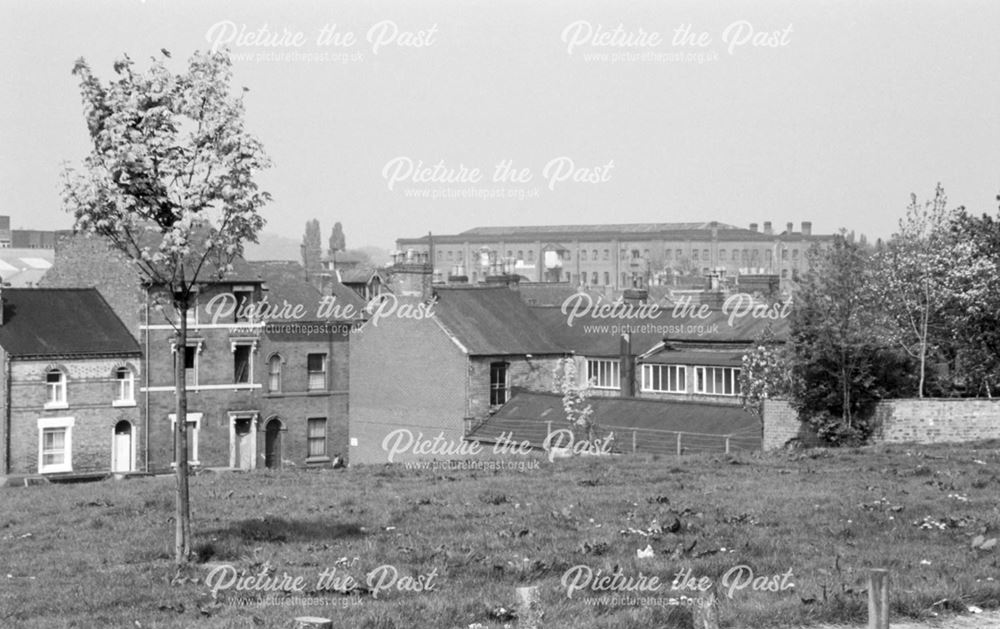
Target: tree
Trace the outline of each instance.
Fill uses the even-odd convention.
[[[75,217],[75,230],[103,237],[134,264],[144,281],[172,304],[176,334],[175,387],[176,394],[175,451],[176,475],[175,562],[185,564],[190,554],[190,512],[188,490],[187,399],[183,353],[187,345],[187,316],[199,283],[224,277],[247,241],[254,242],[265,221],[258,212],[271,198],[254,183],[256,174],[270,165],[260,141],[245,130],[243,96],[231,97],[232,65],[227,53],[194,53],[186,71],[174,74],[166,66],[166,53],[145,72],[138,72],[127,54],[114,63],[115,78],[103,84],[84,59],[77,60],[72,73],[79,78],[86,122],[92,146],[80,172],[68,167],[64,171],[63,204]]]
[[[865,441],[873,428],[870,418],[875,403],[884,396],[887,388],[900,389],[901,358],[880,344],[873,332],[880,303],[871,275],[870,250],[842,231],[826,248],[815,246],[808,252],[809,268],[797,293],[791,321],[792,355],[792,403],[823,438],[833,443],[856,443]]]
[[[346,250],[346,241],[341,222],[336,222],[332,230],[328,243],[328,253],[332,258],[336,252]]]
[[[320,222],[316,219],[307,221],[305,232],[301,246],[301,250],[303,265],[306,273],[307,279],[321,271],[321,260],[322,252]]]
[[[555,392],[563,395],[562,402],[567,421],[576,428],[582,429],[586,432],[588,442],[594,443],[597,426],[593,418],[593,408],[587,401],[587,384],[579,384],[575,360],[571,358],[564,358],[557,361],[553,374]]]
[[[947,244],[951,213],[947,209],[947,198],[942,187],[939,183],[933,200],[921,204],[913,194],[905,216],[899,223],[899,229],[885,246],[880,248],[874,259],[876,280],[881,288],[881,312],[885,315],[881,329],[885,332],[886,341],[901,348],[918,363],[917,395],[923,398],[926,390],[928,359],[934,356],[948,327],[944,319],[944,311],[950,300],[950,291],[948,285],[949,268],[953,263],[948,254]]]
[[[771,326],[767,325],[754,342],[751,350],[743,356],[740,374],[740,397],[743,409],[761,418],[764,400],[778,396],[786,395],[790,388],[789,360],[786,346],[778,343]]]

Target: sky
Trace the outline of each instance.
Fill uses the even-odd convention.
[[[70,69],[80,56],[106,79],[116,57],[126,52],[143,68],[163,47],[173,53],[169,67],[181,73],[192,51],[228,47],[234,59],[235,86],[246,86],[247,127],[261,139],[275,165],[259,181],[275,198],[264,211],[267,232],[300,239],[307,220],[319,218],[325,238],[336,221],[342,222],[349,247],[392,247],[396,238],[451,233],[486,225],[719,221],[736,225],[812,221],[814,234],[846,229],[876,237],[890,236],[913,194],[928,200],[941,181],[952,204],[995,213],[1000,185],[1000,1],[962,1],[680,2],[571,0],[315,2],[108,0],[102,1],[0,0],[0,214],[9,214],[13,228],[66,229],[73,224],[59,198],[61,164],[79,165],[89,149],[79,90]]]

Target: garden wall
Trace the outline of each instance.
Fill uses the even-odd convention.
[[[959,442],[989,439],[1000,439],[1000,400],[968,399],[900,399],[883,401],[877,405],[876,412],[877,426],[873,441],[877,443],[893,443],[914,442],[918,443]],[[795,412],[786,400],[767,400],[764,407],[763,430],[763,450],[770,450],[783,447],[792,439],[797,439],[805,445],[818,445],[817,435],[799,421]]]

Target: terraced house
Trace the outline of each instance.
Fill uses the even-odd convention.
[[[146,467],[143,445],[149,437],[136,399],[141,366],[139,345],[96,289],[6,289],[0,291],[0,360],[2,364],[2,421],[0,431],[0,471],[4,475],[47,475],[55,478],[89,473],[128,472]]]

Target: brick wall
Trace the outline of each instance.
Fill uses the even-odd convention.
[[[116,359],[12,361],[10,391],[10,474],[38,474],[39,438],[38,420],[48,418],[72,418],[71,439],[71,472],[111,471],[114,428],[119,421],[128,421],[132,427],[132,445],[135,461],[133,469],[143,469],[143,426],[139,419],[139,406],[113,406],[116,383],[114,369],[124,366],[139,374],[139,358]],[[45,376],[50,368],[60,368],[66,375],[66,408],[46,409],[45,404],[48,398]]]
[[[966,399],[900,399],[882,401],[876,408],[875,414],[877,427],[872,440],[877,443],[893,443],[914,442],[918,443],[959,442],[1000,438],[1000,400]],[[820,445],[819,441],[815,434],[798,420],[797,414],[785,400],[766,400],[764,410],[764,432],[763,449],[769,450],[783,447],[789,440],[795,438],[807,445]]]
[[[459,442],[464,437],[469,360],[433,319],[411,320],[394,318],[382,320],[376,327],[370,323],[350,336],[350,390],[349,399],[350,465],[386,463],[386,453],[381,446],[386,435],[398,428],[409,429],[414,436],[421,434],[429,440],[439,435],[451,442]],[[396,461],[418,458],[411,455],[396,457]]]
[[[507,356],[475,356],[470,359],[469,378],[469,391],[467,417],[481,420],[487,417],[490,407],[490,364],[494,362],[507,362],[508,378],[511,388],[520,388],[538,392],[552,392],[554,384],[553,372],[560,357],[527,358]]]

